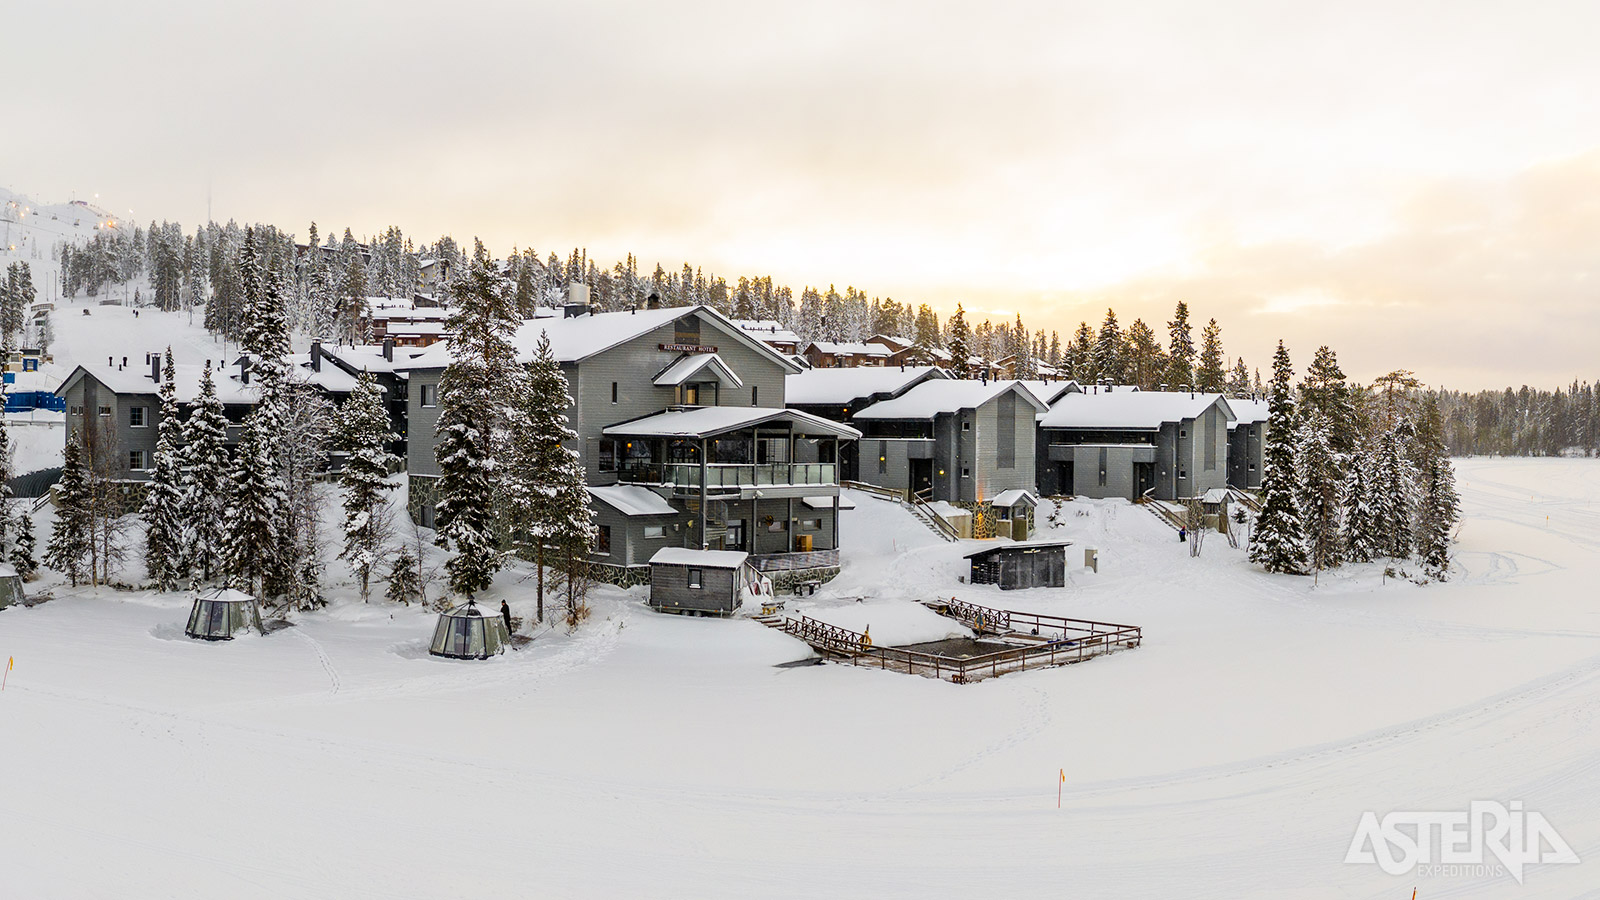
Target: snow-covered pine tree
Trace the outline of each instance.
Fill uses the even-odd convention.
[[[1345,553],[1349,561],[1366,562],[1381,556],[1384,550],[1384,539],[1381,532],[1376,499],[1377,486],[1375,476],[1376,452],[1357,450],[1347,461],[1347,471],[1343,501],[1343,529]]]
[[[421,584],[417,560],[408,548],[403,545],[392,560],[386,582],[385,598],[390,601],[407,605],[421,598]]]
[[[1197,390],[1208,393],[1223,393],[1227,388],[1227,375],[1220,333],[1220,326],[1215,318],[1211,318],[1203,330],[1201,347],[1198,359],[1198,366],[1195,374]]]
[[[512,340],[518,323],[514,302],[480,241],[467,272],[452,288],[453,311],[449,320],[451,360],[440,379],[435,455],[441,472],[437,484],[436,543],[455,552],[445,566],[452,591],[467,598],[488,587],[504,561],[494,531],[494,510],[500,506],[501,472],[495,452],[500,441],[496,434],[504,425],[504,409],[521,377]]]
[[[1195,354],[1187,304],[1180,300],[1176,305],[1174,319],[1168,322],[1169,344],[1167,354],[1167,366],[1164,379],[1168,390],[1176,391],[1186,386],[1192,387],[1194,383],[1193,365]]]
[[[389,468],[398,459],[386,449],[391,423],[383,402],[382,390],[371,373],[363,372],[340,413],[340,443],[348,455],[340,477],[344,495],[344,544],[341,558],[348,561],[361,583],[361,594],[364,601],[369,599],[372,576],[383,553],[388,531],[386,496],[395,487],[389,476]]]
[[[225,522],[228,488],[227,422],[223,405],[216,392],[209,359],[203,369],[198,396],[183,427],[182,452],[184,507],[189,542],[184,565],[200,583],[208,582],[220,572],[226,541]]]
[[[1329,443],[1329,423],[1319,410],[1302,412],[1298,440],[1299,503],[1305,528],[1308,561],[1313,570],[1338,567],[1344,559],[1340,525],[1342,476],[1340,465]]]
[[[1439,581],[1448,578],[1451,532],[1459,516],[1459,499],[1455,486],[1454,472],[1443,439],[1443,423],[1435,395],[1431,393],[1424,396],[1418,414],[1416,454],[1421,483],[1413,531],[1417,551],[1428,574]]]
[[[1293,373],[1288,352],[1279,340],[1274,360],[1262,483],[1263,506],[1252,534],[1250,553],[1251,560],[1270,572],[1304,574],[1308,560],[1306,533],[1298,499],[1295,446],[1296,428],[1295,404],[1291,382]]]
[[[1324,345],[1319,348],[1300,385],[1303,406],[1308,410],[1320,413],[1327,421],[1330,446],[1341,459],[1355,447],[1358,428],[1352,392],[1332,350]]]
[[[948,321],[949,334],[947,340],[948,348],[951,358],[949,371],[952,378],[959,379],[972,378],[970,354],[970,333],[962,306],[959,302],[957,309]]]
[[[277,574],[279,564],[279,515],[283,505],[282,492],[274,476],[268,441],[263,433],[267,426],[262,417],[253,412],[246,419],[227,478],[228,502],[225,520],[226,543],[223,549],[227,575],[231,585],[260,597],[265,597],[268,579]]]
[[[1374,514],[1377,520],[1377,531],[1383,538],[1383,556],[1399,559],[1410,558],[1413,546],[1411,538],[1412,512],[1416,505],[1417,473],[1406,452],[1410,442],[1411,426],[1406,419],[1398,419],[1379,436],[1375,471]]]
[[[32,580],[39,568],[35,555],[36,543],[31,516],[23,512],[16,521],[16,537],[11,549],[9,561],[25,581]]]
[[[578,438],[570,427],[567,412],[573,403],[566,380],[553,353],[547,335],[541,334],[533,360],[527,368],[527,378],[517,413],[518,427],[513,449],[509,492],[521,498],[516,530],[520,541],[531,550],[539,572],[537,618],[544,620],[544,570],[548,553],[555,553],[556,564],[571,586],[585,564],[596,536],[583,463],[571,446]],[[569,618],[575,610],[576,599],[569,592],[568,605]]]
[[[1019,313],[1016,317],[1015,325],[1011,333],[1011,353],[1013,357],[1013,378],[1029,380],[1037,378],[1037,369],[1028,332]]]
[[[1098,334],[1094,347],[1094,367],[1098,378],[1108,380],[1116,385],[1124,383],[1126,375],[1126,342],[1113,309],[1109,307]]]
[[[1067,351],[1067,361],[1070,377],[1079,382],[1086,384],[1094,382],[1098,376],[1093,351],[1095,336],[1087,322],[1081,322]]]
[[[188,518],[184,486],[182,433],[183,428],[176,396],[174,359],[170,346],[165,353],[162,383],[159,389],[160,405],[157,443],[152,458],[152,470],[141,512],[146,528],[145,559],[147,573],[160,591],[176,591],[185,584],[188,572],[186,562],[188,542],[186,523]]]
[[[86,563],[94,548],[93,513],[93,498],[88,468],[84,462],[81,444],[76,440],[69,440],[64,450],[64,463],[60,479],[55,487],[57,510],[51,538],[47,545],[44,562],[49,567],[68,576],[70,583],[75,586],[86,573]]]

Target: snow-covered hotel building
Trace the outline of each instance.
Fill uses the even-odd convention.
[[[1148,492],[1157,500],[1179,500],[1200,496],[1210,489],[1228,487],[1229,425],[1238,417],[1221,393],[1155,392],[1090,387],[1087,392],[1066,393],[1038,418],[1038,487],[1041,494],[1136,499]]]
[[[575,401],[568,414],[586,472],[600,537],[591,561],[596,577],[624,585],[649,581],[649,560],[663,547],[743,551],[753,566],[778,582],[827,579],[838,572],[838,503],[840,446],[860,437],[855,428],[785,407],[785,379],[801,367],[708,306],[662,308],[595,314],[578,305],[562,316],[525,321],[514,338],[522,360],[530,360],[541,334],[547,334]],[[448,345],[441,342],[416,355],[404,367],[409,374],[407,429],[411,516],[431,528],[438,470],[434,454],[439,379],[451,359]]]

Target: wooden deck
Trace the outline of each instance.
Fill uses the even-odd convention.
[[[757,620],[803,641],[827,658],[857,666],[874,667],[966,684],[1012,672],[1072,664],[1142,644],[1142,628],[1130,626],[987,608],[954,600],[925,603],[932,610],[967,625],[980,635],[993,635],[989,640],[964,641],[959,648],[943,641],[897,647],[875,646],[866,635],[803,616],[796,618],[769,616]]]

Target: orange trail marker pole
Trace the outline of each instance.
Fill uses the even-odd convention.
[[[0,691],[4,690],[5,685],[8,680],[9,672],[14,666],[14,657],[8,657],[8,662],[4,674],[0,676]]]

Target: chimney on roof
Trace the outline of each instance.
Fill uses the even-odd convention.
[[[394,341],[386,337],[381,345],[383,358],[388,362],[392,362],[394,357]]]
[[[248,386],[250,382],[249,361],[249,357],[247,356],[241,356],[238,362],[240,370],[240,380],[242,385]]]
[[[151,353],[147,355],[149,363],[151,367],[151,378],[156,384],[161,384],[161,359],[159,354]]]
[[[128,363],[128,357],[122,357],[122,362],[120,368],[125,369]]]
[[[113,356],[108,356],[108,368],[115,366],[115,360]]]
[[[320,340],[312,342],[309,354],[310,360],[310,366],[313,372],[320,372],[321,368],[322,348]]]

